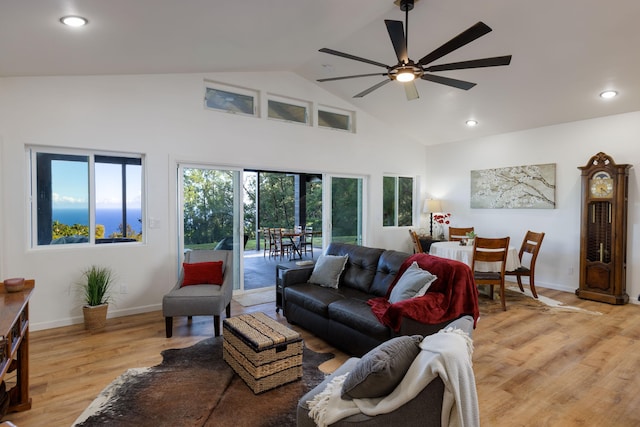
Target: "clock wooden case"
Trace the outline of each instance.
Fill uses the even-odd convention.
[[[580,167],[582,184],[580,263],[579,287],[576,291],[577,297],[613,304],[626,304],[629,298],[626,292],[626,263],[628,190],[629,164],[616,164],[611,157],[600,151],[591,158],[585,166]]]

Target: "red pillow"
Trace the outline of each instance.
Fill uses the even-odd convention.
[[[223,261],[214,261],[216,262],[184,263],[183,262],[184,274],[182,286],[205,284],[223,285],[223,276],[222,271]]]

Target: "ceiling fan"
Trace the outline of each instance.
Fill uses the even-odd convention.
[[[414,63],[408,56],[407,42],[408,36],[408,12],[414,8],[414,0],[396,0],[395,4],[399,4],[400,9],[405,12],[405,25],[407,29],[406,37],[402,21],[384,20],[398,60],[397,64],[392,66],[346,53],[326,48],[321,48],[320,52],[326,53],[386,68],[387,72],[318,79],[317,82],[322,82],[372,76],[386,76],[387,79],[355,95],[354,98],[363,97],[391,81],[396,80],[404,84],[407,99],[411,100],[419,98],[414,80],[418,78],[464,90],[470,90],[476,83],[441,76],[429,73],[433,72],[510,65],[511,55],[479,59],[429,66],[427,65],[463,46],[489,33],[493,30],[481,21],[477,23]]]

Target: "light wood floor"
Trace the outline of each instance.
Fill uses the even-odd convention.
[[[635,373],[640,366],[640,307],[635,305],[615,306],[581,300],[569,293],[540,289],[540,294],[602,314],[598,316],[591,314],[528,310],[514,310],[489,314],[483,313],[474,334],[474,363],[482,426],[640,426],[640,381]],[[166,339],[164,335],[164,321],[159,311],[140,315],[111,319],[103,331],[94,333],[86,332],[82,325],[32,332],[30,339],[30,387],[33,404],[31,410],[7,415],[4,419],[12,421],[19,427],[70,426],[101,390],[128,368],[152,366],[161,362],[160,352],[165,349],[189,346],[213,334],[212,320],[205,318],[195,318],[190,326],[185,319],[174,319],[174,338]],[[316,351],[331,351],[337,354],[336,361],[326,367],[331,370],[348,357],[302,330],[306,343]],[[282,318],[281,314],[276,314],[272,303],[245,308],[233,302],[232,313],[264,311],[275,318]]]

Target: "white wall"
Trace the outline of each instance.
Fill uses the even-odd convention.
[[[445,144],[429,148],[427,155],[426,193],[443,200],[443,210],[452,213],[452,226],[474,226],[478,234],[488,236],[509,236],[518,248],[527,229],[546,232],[536,268],[536,283],[542,286],[574,292],[578,287],[579,271],[580,210],[581,203],[580,172],[576,167],[586,165],[591,156],[601,151],[607,153],[619,164],[632,164],[629,186],[629,212],[627,267],[627,289],[631,302],[637,303],[640,292],[640,198],[639,194],[640,154],[640,112],[630,113],[500,135],[452,144]],[[556,163],[556,209],[470,209],[470,170],[545,163]]]
[[[395,132],[357,110],[356,134],[214,112],[203,108],[204,78],[277,94],[353,110],[352,106],[292,73],[213,74],[6,78],[0,79],[0,221],[0,278],[25,277],[36,279],[36,290],[31,303],[31,323],[34,330],[81,322],[80,302],[71,287],[80,277],[82,269],[93,263],[114,267],[120,283],[127,283],[129,293],[117,296],[115,306],[110,307],[110,317],[159,309],[162,295],[173,285],[178,257],[176,231],[176,162],[188,162],[237,167],[366,175],[369,180],[366,231],[368,245],[409,251],[409,241],[406,229],[383,230],[381,210],[382,173],[411,174],[423,181],[425,170],[424,160],[426,149],[420,143],[394,139]],[[146,245],[102,245],[86,248],[72,245],[31,249],[29,245],[29,178],[25,149],[27,145],[70,147],[146,154],[147,216],[156,219],[160,227],[146,230]]]
[[[403,137],[362,112],[357,110],[357,134],[346,133],[208,111],[203,108],[203,82],[205,78],[347,109],[355,108],[292,73],[207,74],[166,75],[0,78],[0,278],[20,276],[36,279],[36,291],[30,307],[33,330],[81,322],[80,302],[70,288],[87,265],[97,263],[114,267],[120,281],[128,285],[128,294],[118,295],[115,307],[109,307],[111,316],[158,309],[162,297],[176,276],[177,255],[176,226],[176,162],[180,161],[239,167],[366,175],[369,179],[366,231],[368,236],[367,245],[410,251],[406,229],[382,229],[381,206],[382,173],[417,175],[423,191],[444,200],[444,209],[453,214],[453,225],[474,225],[482,235],[510,235],[518,246],[527,228],[547,232],[539,260],[537,278],[540,285],[570,291],[577,289],[578,273],[580,185],[578,166],[583,166],[593,154],[603,150],[617,162],[634,164],[630,178],[628,271],[627,292],[635,303],[640,292],[640,204],[638,177],[640,126],[640,112],[601,118],[427,148]],[[147,156],[147,216],[158,220],[159,228],[146,230],[147,242],[143,245],[103,245],[88,248],[68,247],[36,249],[28,247],[28,167],[25,155],[26,144],[143,153]],[[557,163],[556,210],[478,210],[469,208],[469,170],[542,163]]]

